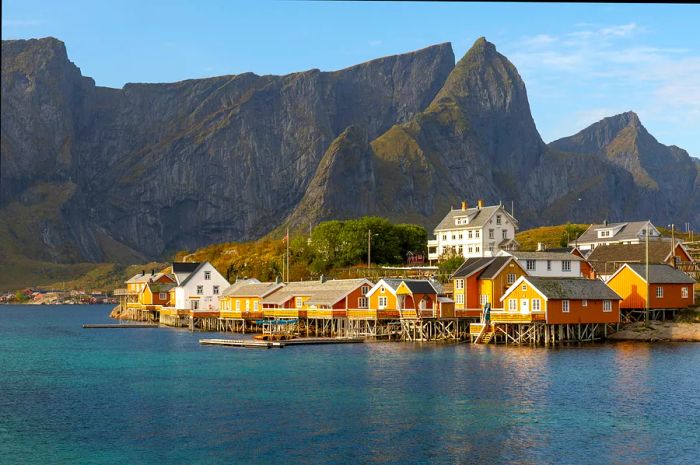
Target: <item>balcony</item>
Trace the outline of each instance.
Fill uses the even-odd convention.
[[[534,321],[544,321],[544,312],[536,313],[524,313],[500,311],[492,311],[490,314],[490,319],[492,323],[527,324],[531,323]]]
[[[114,296],[126,296],[139,295],[139,291],[131,291],[127,289],[115,289],[113,293]]]

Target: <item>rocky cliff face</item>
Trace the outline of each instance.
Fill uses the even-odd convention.
[[[258,76],[251,73],[166,84],[127,84],[122,90],[98,87],[68,60],[63,43],[54,39],[2,42],[2,165],[0,199],[0,255],[20,252],[35,259],[58,261],[134,261],[214,242],[253,239],[287,223],[302,229],[321,220],[375,214],[431,226],[461,200],[514,203],[522,226],[560,222],[647,217],[700,223],[697,167],[687,167],[687,153],[668,147],[663,156],[673,160],[673,171],[666,172],[666,158],[658,159],[659,144],[642,128],[621,120],[546,146],[541,140],[531,116],[525,86],[513,65],[482,37],[456,65],[449,43],[406,54],[383,58],[335,72],[310,71],[282,76]],[[680,178],[684,187],[670,187],[668,181]],[[670,209],[683,196],[684,210]],[[695,210],[695,217],[681,216]]]

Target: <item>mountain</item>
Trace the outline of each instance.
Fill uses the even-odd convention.
[[[545,145],[532,119],[525,85],[513,64],[483,37],[456,63],[450,44],[437,45],[410,53],[382,58],[334,72],[309,71],[280,76],[260,76],[250,73],[162,84],[127,84],[121,89],[99,87],[69,60],[62,41],[47,39],[2,42],[2,140],[0,184],[0,257],[57,263],[96,262],[136,262],[215,242],[254,239],[286,225],[305,230],[317,221],[374,214],[433,227],[451,206],[462,200],[513,203],[521,227],[556,223],[651,218],[655,221],[700,224],[699,169],[682,149],[660,145],[631,113],[607,119],[577,134]]]
[[[584,129],[575,135],[557,140],[549,144],[552,148],[568,152],[593,155],[625,170],[631,175],[641,195],[637,216],[641,218],[658,218],[663,223],[674,222],[684,224],[687,220],[697,227],[700,223],[700,161],[692,157],[684,150],[676,146],[667,146],[660,143],[644,128],[638,116],[632,111],[606,118]]]

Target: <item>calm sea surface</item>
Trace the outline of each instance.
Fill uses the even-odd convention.
[[[420,345],[389,343],[299,347],[269,350],[208,347],[198,345],[201,334],[175,329],[82,329],[80,324],[108,322],[111,306],[0,306],[0,464],[184,464],[447,463],[590,464],[700,463],[700,345],[623,343],[551,349],[461,345]]]

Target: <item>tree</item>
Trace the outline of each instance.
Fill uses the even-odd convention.
[[[573,241],[581,235],[588,228],[584,226],[574,225],[569,222],[567,222],[560,238],[560,243],[559,243],[561,247],[567,247],[569,242]]]

